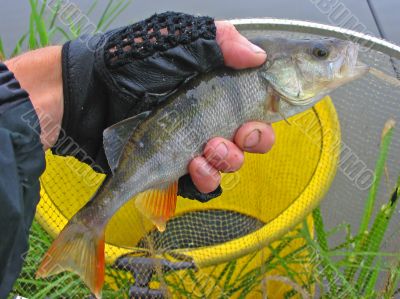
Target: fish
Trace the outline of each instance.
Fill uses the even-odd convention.
[[[152,111],[147,111],[113,125],[103,132],[104,149],[112,172],[105,180],[86,205],[75,214],[53,242],[43,259],[36,274],[39,279],[65,271],[71,271],[77,273],[95,296],[101,299],[101,291],[104,283],[105,261],[104,251],[105,243],[105,229],[110,219],[123,205],[132,199],[140,211],[157,226],[160,231],[165,230],[166,222],[174,215],[177,199],[178,179],[188,173],[188,164],[195,157],[202,154],[205,145],[211,138],[219,136],[232,140],[237,129],[243,124],[250,121],[274,122],[286,120],[291,116],[309,109],[333,90],[360,77],[368,71],[368,66],[358,61],[358,45],[349,41],[333,38],[295,39],[267,36],[260,36],[250,40],[267,52],[267,61],[258,67],[241,70],[222,67],[187,81],[164,100],[160,107]]]

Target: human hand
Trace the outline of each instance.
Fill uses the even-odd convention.
[[[211,139],[207,144],[204,150],[204,154],[193,159],[188,167],[190,175],[194,184],[199,191],[205,193],[209,193],[215,190],[219,186],[221,179],[220,171],[227,172],[237,171],[242,165],[244,161],[244,156],[243,151],[255,153],[265,153],[271,148],[274,142],[274,134],[270,125],[259,122],[250,122],[245,124],[237,131],[233,142],[219,137]],[[263,50],[252,44],[236,30],[234,26],[228,22],[218,21],[216,22],[217,31],[216,40],[221,49],[224,59],[225,65],[237,69],[255,67],[260,65],[265,62],[266,54]]]
[[[102,144],[102,133],[105,128],[126,118],[157,107],[167,94],[175,89],[187,79],[212,70],[225,64],[233,68],[255,67],[265,62],[266,54],[255,48],[227,22],[214,22],[211,18],[193,16],[170,12],[165,14],[156,15],[144,21],[94,36],[86,35],[65,44],[62,48],[57,46],[40,49],[17,58],[9,63],[18,76],[24,88],[29,91],[33,105],[40,112],[39,116],[42,128],[42,141],[45,149],[50,147],[55,155],[71,155],[93,167],[96,171],[110,173]],[[228,155],[218,160],[212,148],[219,144],[220,139],[210,141],[202,160],[201,157],[194,159],[188,169],[198,189],[202,192],[212,190],[220,180],[217,170],[226,171],[236,171],[243,162],[243,150],[255,152],[265,152],[272,145],[273,135],[270,127],[260,123],[251,123],[238,130],[234,142],[224,141],[228,149]],[[192,192],[194,186],[192,180],[186,180],[190,183],[183,188],[180,180],[179,195],[201,200],[218,196],[218,192],[210,194]],[[259,129],[260,142],[251,147],[246,148],[245,141],[247,135],[255,129]],[[208,170],[215,170],[213,175],[201,175],[200,166],[211,166]],[[207,164],[200,163],[208,159]],[[50,115],[51,123],[47,122]]]

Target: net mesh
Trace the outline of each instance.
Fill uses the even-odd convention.
[[[276,144],[268,155],[245,155],[246,163],[238,173],[224,175],[222,180],[223,196],[207,203],[200,203],[182,198],[178,199],[176,216],[168,222],[166,231],[161,233],[137,212],[133,201],[127,203],[111,220],[106,231],[106,249],[107,269],[103,298],[155,298],[159,296],[183,298],[263,298],[309,298],[315,296],[324,296],[328,298],[349,298],[390,292],[394,297],[398,289],[399,275],[398,222],[390,220],[398,215],[396,196],[393,192],[400,170],[398,159],[400,152],[400,130],[394,130],[382,181],[379,186],[368,227],[369,233],[359,232],[378,155],[383,125],[390,118],[397,120],[400,113],[400,88],[369,75],[334,92],[329,97],[309,111],[273,125],[277,138]],[[54,238],[71,217],[82,207],[101,183],[105,176],[93,173],[88,167],[71,158],[58,157],[47,153],[47,171],[42,177],[41,201],[30,239],[30,250],[25,258],[25,267],[10,296],[20,295],[30,298],[89,298],[90,293],[77,276],[68,272],[43,280],[36,280],[34,274],[42,257]],[[377,51],[362,47],[360,60],[395,78],[399,60]],[[315,35],[285,31],[269,31],[261,28],[254,30],[242,30],[247,37],[265,34],[293,37],[315,37]],[[323,198],[320,209],[314,210]]]
[[[263,226],[262,222],[256,218],[238,213],[234,211],[224,210],[199,211],[189,212],[179,217],[172,219],[168,224],[167,230],[163,233],[157,230],[153,230],[144,238],[139,241],[136,247],[145,248],[153,248],[157,250],[169,250],[185,248],[195,248],[219,244],[244,236]],[[149,239],[152,244],[149,244]]]

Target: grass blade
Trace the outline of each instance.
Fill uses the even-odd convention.
[[[394,120],[388,120],[382,133],[381,144],[378,159],[376,163],[375,172],[375,179],[371,187],[368,195],[367,202],[360,227],[359,232],[362,233],[368,229],[368,225],[370,221],[376,198],[377,190],[378,190],[381,179],[383,173],[388,152],[391,141],[394,125]]]
[[[248,265],[252,262],[257,255],[257,252],[256,252],[252,254],[251,254],[245,264],[245,265],[242,266],[237,275],[237,279],[239,280],[245,272],[245,270],[247,270]]]
[[[396,209],[397,202],[400,195],[400,189],[398,185],[393,193],[389,202],[386,206],[385,204],[378,213],[373,225],[371,229],[370,237],[368,242],[369,246],[368,250],[372,252],[378,252],[382,243],[384,235],[387,230],[388,226],[393,214]],[[370,270],[366,269],[372,265],[376,256],[370,255],[365,258],[364,266],[361,270],[359,277],[358,276],[357,286],[363,286],[359,289],[362,291],[368,283],[367,275]],[[399,184],[400,182],[400,176],[399,178]]]
[[[58,0],[55,7],[54,11],[52,11],[52,15],[51,20],[49,25],[49,29],[53,29],[55,25],[57,18],[59,15],[60,7],[61,9],[62,0]]]
[[[0,61],[4,61],[6,56],[5,54],[3,42],[1,36],[0,39]]]
[[[106,17],[110,8],[112,5],[112,0],[109,0],[106,7],[103,12],[101,16],[97,25],[97,30],[99,30],[104,22],[105,22]]]
[[[322,250],[327,251],[329,250],[325,227],[323,221],[320,209],[318,208],[314,209],[312,213],[317,240]]]
[[[132,1],[133,0],[128,0],[119,10],[112,14],[108,17],[109,21],[103,26],[102,26],[101,30],[107,30],[115,20],[118,16],[119,17],[122,12],[130,5],[131,5]]]
[[[389,119],[386,123],[382,132],[381,144],[375,169],[375,179],[370,189],[365,207],[361,224],[359,230],[359,235],[361,238],[355,243],[354,254],[349,256],[347,260],[350,263],[354,265],[358,265],[362,263],[363,257],[358,253],[368,251],[371,234],[368,230],[376,200],[376,196],[381,179],[384,169],[389,147],[390,146],[394,125],[394,121]],[[349,267],[345,272],[346,277],[349,282],[352,282],[357,271],[357,267]]]
[[[31,16],[33,21],[30,22],[30,29],[31,33],[35,33],[34,29],[35,27],[39,35],[40,43],[41,46],[47,46],[49,43],[46,26],[43,17],[38,13],[37,9],[38,4],[37,1],[31,0],[29,0],[31,7]],[[32,42],[31,47],[33,44]]]
[[[367,298],[372,298],[375,292],[375,286],[380,274],[381,274],[382,266],[382,257],[379,257],[376,264],[374,268],[370,273],[369,276],[368,281],[366,284],[364,293]]]
[[[342,273],[337,267],[334,262],[311,236],[307,221],[304,220],[302,230],[304,238],[307,242],[307,243],[318,255],[317,263],[324,271],[318,271],[317,275],[323,275],[329,283],[330,291],[334,293],[329,296],[337,299],[339,295],[335,293],[338,283],[341,285],[342,293],[345,292],[345,295],[351,298],[356,298],[355,289],[349,283]],[[323,279],[320,280],[323,281]]]
[[[33,299],[38,299],[45,298],[45,296],[50,294],[54,288],[61,285],[65,285],[66,282],[71,279],[72,274],[68,273],[68,274],[57,277],[57,279],[53,280],[53,278],[51,283],[49,283],[46,287],[40,288],[42,289],[31,297]]]
[[[227,263],[219,274],[215,279],[213,283],[213,285],[210,290],[209,294],[213,294],[215,290],[218,286],[218,288],[220,287],[220,283],[222,279],[225,275],[227,272],[229,268],[230,263]],[[217,267],[214,267],[212,271],[212,273],[214,273]]]
[[[16,45],[11,54],[11,57],[13,57],[17,55],[21,52],[22,46],[26,39],[28,35],[28,33],[25,33],[18,41]]]
[[[31,15],[30,18],[29,35],[29,49],[31,49],[32,50],[37,48],[37,43],[35,35],[35,32],[34,25],[35,27],[33,15]]]
[[[224,284],[224,289],[227,289],[231,282],[231,279],[236,268],[237,262],[237,260],[233,260],[228,263],[228,270],[227,270],[225,279]]]
[[[94,10],[97,6],[98,4],[98,0],[97,0],[93,1],[93,2],[89,8],[86,13],[87,16],[90,16]]]
[[[281,256],[281,252],[277,250],[272,246],[269,246],[269,248],[271,252],[277,260],[283,269],[284,269],[291,280],[295,281],[295,274],[291,273],[293,272],[290,268],[290,266],[288,262],[287,263],[287,259],[284,255],[284,257]]]
[[[326,232],[322,217],[321,212],[319,208],[316,208],[312,213],[316,235],[316,238],[319,245],[321,249],[325,253],[329,251],[329,248],[327,239]],[[330,286],[331,292],[336,295],[338,291],[336,285],[334,281],[334,275],[332,275],[331,271],[328,269],[326,273],[327,278],[330,282]]]
[[[73,38],[64,30],[64,29],[60,27],[56,27],[56,31],[57,31],[63,35],[66,40],[69,40]]]
[[[399,261],[396,266],[391,269],[390,273],[386,287],[384,298],[387,299],[395,298],[396,293],[400,290],[398,289],[397,291],[396,288],[398,288],[400,281],[400,275],[399,271],[400,267],[400,261]]]
[[[77,38],[79,34],[79,27],[78,29],[71,18],[68,19],[69,23],[69,31],[72,33],[73,37],[73,38]]]
[[[43,17],[43,15],[47,5],[47,0],[41,0],[43,1],[40,11],[40,17]],[[38,1],[36,1],[36,6],[38,5]]]
[[[119,7],[123,4],[124,0],[118,0],[118,1],[109,7],[109,8],[107,12],[104,16],[102,21],[103,25],[115,12]],[[102,29],[102,25],[99,29]]]

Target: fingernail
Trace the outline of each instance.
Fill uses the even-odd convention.
[[[252,43],[250,43],[250,47],[253,52],[257,53],[261,53],[265,54],[266,53],[263,49],[256,45]]]
[[[256,146],[260,141],[261,136],[261,132],[259,129],[255,129],[245,137],[244,146],[246,148],[252,148]]]
[[[223,160],[228,154],[228,149],[225,143],[221,142],[215,149],[215,153],[213,157],[214,160]]]
[[[197,171],[201,176],[206,177],[213,175],[213,174],[215,171],[212,166],[207,163],[203,163],[198,167]]]

